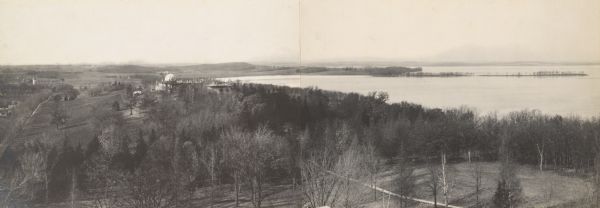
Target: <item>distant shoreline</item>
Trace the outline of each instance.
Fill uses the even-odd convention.
[[[195,77],[223,78],[228,77],[279,75],[362,75],[378,77],[454,77],[477,76],[502,76],[509,77],[534,76],[538,77],[577,76],[587,76],[582,73],[565,71],[556,73],[543,71],[539,74],[477,74],[457,72],[445,72],[441,73],[429,72],[423,72],[423,66],[428,67],[474,67],[479,65],[472,63],[460,63],[464,65],[455,65],[438,63],[434,64],[429,63],[407,62],[402,66],[397,65],[391,66],[350,66],[334,65],[342,63],[334,63],[328,66],[258,65],[242,62],[233,62],[229,63],[185,65],[0,65],[0,74],[8,74],[20,71],[26,71],[32,75],[42,71],[63,72],[91,72],[111,74],[158,74],[166,71],[184,76]],[[523,63],[519,62],[517,63],[489,64],[485,66],[497,67],[508,66],[516,66],[531,67],[549,65],[553,65],[548,63],[541,65],[535,65],[531,62]],[[598,63],[580,63],[569,65],[568,62],[566,66],[594,66]],[[418,66],[416,67],[406,67],[408,66]],[[386,63],[378,63],[382,65]]]

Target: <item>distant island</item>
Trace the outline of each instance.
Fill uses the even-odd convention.
[[[482,76],[500,76],[519,77],[523,76],[538,77],[545,77],[566,76],[587,76],[587,74],[580,72],[559,71],[537,71],[539,72],[527,73],[522,73],[502,74],[489,74],[479,75]]]
[[[473,76],[473,73],[455,72],[440,72],[436,73],[430,72],[414,72],[412,73],[408,73],[403,76],[408,77],[456,77]]]
[[[346,67],[342,68],[328,67],[303,67],[296,69],[296,73],[301,74],[329,75],[366,75],[386,77],[401,76],[406,75],[410,73],[417,72],[422,72],[422,68],[418,67],[412,68],[406,67],[394,66],[392,67],[365,67],[361,68],[355,67]]]

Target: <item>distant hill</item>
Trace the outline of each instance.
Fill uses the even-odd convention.
[[[155,74],[161,72],[167,71],[183,77],[222,77],[245,76],[272,75],[295,75],[299,74],[324,75],[359,75],[382,76],[399,76],[406,73],[422,71],[420,67],[406,67],[397,65],[377,66],[363,66],[357,65],[350,67],[328,66],[319,66],[315,65],[307,66],[278,66],[260,65],[242,62],[232,62],[230,63],[202,64],[182,65],[136,65],[132,64],[118,65],[35,65],[13,66],[0,66],[0,70],[18,71],[23,70],[29,70],[40,71],[52,69],[57,72],[93,72],[123,74]]]
[[[166,70],[159,66],[151,66],[131,65],[108,65],[104,66],[101,66],[95,69],[97,71],[107,73],[143,73],[152,72],[162,71]]]
[[[411,68],[398,66],[376,67],[340,67],[308,66],[274,66],[258,65],[242,62],[234,62],[230,63],[205,64],[189,65],[110,65],[97,67],[95,71],[106,73],[154,73],[166,71],[186,76],[200,76],[219,77],[242,76],[271,75],[315,74],[316,75],[360,75],[383,76],[398,76],[405,73],[421,71],[421,68]]]
[[[208,64],[190,65],[173,67],[182,70],[219,70],[236,71],[251,70],[255,69],[261,66],[254,65],[249,63],[241,62],[234,62],[230,63],[226,63]]]

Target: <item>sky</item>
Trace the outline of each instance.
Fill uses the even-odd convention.
[[[306,60],[355,60],[359,59],[419,61],[594,61],[600,60],[600,1],[596,0],[430,0],[408,1],[378,0],[345,0],[343,4],[336,0],[305,0],[302,6],[302,58]]]
[[[168,1],[146,0],[0,0],[0,64],[53,64],[76,63],[208,63],[242,61],[262,61],[267,60],[298,61],[298,2],[289,0],[260,0],[256,1],[238,0],[218,0],[196,1],[180,0]]]
[[[210,63],[240,61],[253,62],[280,62],[299,63],[346,61],[420,61],[437,62],[448,61],[481,62],[536,61],[549,62],[600,62],[600,0],[422,0],[418,1],[400,0],[211,0],[196,1],[188,0],[169,1],[147,0],[59,0],[44,1],[24,0],[0,0],[0,64],[163,63]]]

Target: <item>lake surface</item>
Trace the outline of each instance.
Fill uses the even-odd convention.
[[[426,107],[433,108],[444,108],[457,107],[464,105],[473,108],[480,113],[496,112],[502,115],[508,112],[526,109],[538,109],[545,113],[565,115],[577,115],[585,117],[600,116],[600,66],[455,66],[451,67],[424,67],[423,72],[459,72],[472,73],[476,75],[489,74],[513,74],[520,73],[525,74],[540,71],[555,71],[584,72],[589,76],[539,77],[495,77],[479,76],[457,77],[387,77],[353,76],[292,75],[239,77],[229,78],[226,80],[239,80],[254,83],[281,85],[296,87],[317,87],[321,89],[345,92],[355,92],[363,94],[374,91],[383,91],[389,93],[389,102],[397,102],[406,101],[421,104]]]

